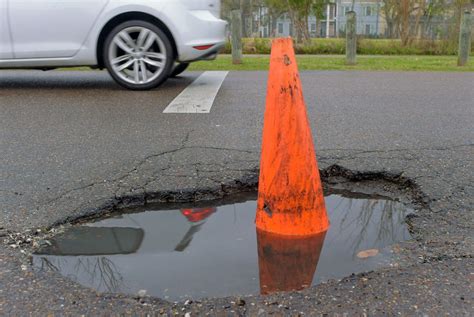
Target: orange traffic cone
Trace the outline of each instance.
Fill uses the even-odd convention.
[[[314,275],[316,271],[325,238],[326,232],[304,237],[297,237],[278,235],[263,231],[257,229],[258,252],[260,284],[261,294],[265,295],[277,292],[301,290],[311,286]]]
[[[315,154],[314,146],[303,97],[301,84],[294,54],[292,40],[288,38],[274,40],[272,46],[263,136],[259,183],[259,191],[256,224],[258,229],[278,234],[302,236],[320,233],[328,229],[329,223],[326,211],[320,177]]]

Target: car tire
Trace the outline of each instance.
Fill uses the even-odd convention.
[[[173,77],[172,78],[176,77],[182,73],[188,68],[190,64],[188,63],[180,63],[176,65],[172,71],[169,77]]]
[[[103,56],[104,63],[112,78],[121,86],[133,90],[149,90],[157,87],[163,83],[168,77],[174,65],[173,50],[169,39],[165,33],[155,25],[146,21],[136,20],[132,20],[117,25],[108,35],[105,41]]]

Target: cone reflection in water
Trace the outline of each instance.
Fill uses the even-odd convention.
[[[328,229],[329,223],[326,211],[321,182],[311,131],[308,119],[291,38],[281,38],[273,41],[272,47],[264,123],[259,183],[259,191],[256,224],[257,228],[277,234],[296,236],[303,236],[317,234]]]
[[[187,218],[189,222],[194,223],[200,222],[207,219],[210,216],[216,212],[217,208],[213,207],[208,207],[204,208],[197,208],[185,209],[181,209],[181,213]]]
[[[279,235],[257,229],[258,254],[259,262],[260,287],[262,296],[276,292],[300,290],[310,286],[312,282],[317,266],[324,242],[326,231],[320,233],[312,236],[298,237]]]

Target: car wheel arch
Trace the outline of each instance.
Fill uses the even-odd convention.
[[[133,12],[128,12],[120,14],[114,17],[107,22],[102,29],[99,35],[97,42],[96,55],[99,68],[104,68],[105,66],[103,58],[103,52],[105,41],[109,33],[118,25],[124,22],[132,20],[141,20],[152,23],[161,29],[165,33],[169,40],[173,49],[173,55],[176,59],[178,55],[177,46],[174,37],[169,28],[159,19],[149,14],[141,12],[135,11]]]

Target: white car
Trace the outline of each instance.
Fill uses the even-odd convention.
[[[190,62],[215,58],[220,48],[224,45],[226,22],[220,19],[220,0],[0,0],[0,69],[17,68],[27,68],[48,70],[61,67],[88,66],[107,69],[115,81],[124,87],[135,90],[145,90],[155,88],[168,78],[184,71]]]

